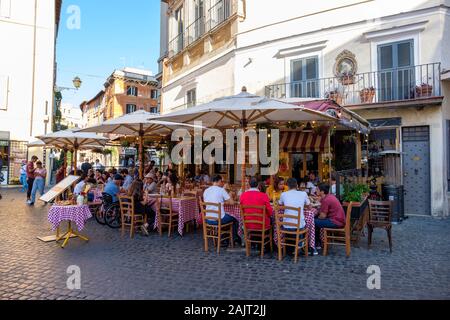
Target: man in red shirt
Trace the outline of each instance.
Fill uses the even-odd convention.
[[[271,222],[270,218],[273,214],[273,210],[270,204],[269,198],[267,194],[262,192],[257,188],[259,181],[255,178],[250,178],[250,189],[242,194],[240,198],[240,204],[250,206],[266,206],[266,211],[265,224],[266,228],[270,226]],[[248,223],[246,225],[247,228],[255,230],[262,230],[262,224]],[[246,209],[246,213],[261,213],[261,210],[257,209]],[[261,217],[256,216],[251,218],[253,220],[262,221]]]
[[[345,225],[345,213],[343,208],[338,199],[334,195],[329,193],[331,187],[327,184],[322,183],[317,187],[317,192],[321,200],[320,214],[315,219],[316,240],[316,247],[321,248],[317,244],[321,243],[320,234],[320,228],[343,228]]]
[[[35,169],[34,164],[38,159],[38,157],[36,156],[32,156],[31,160],[27,163],[26,169],[27,179],[28,188],[27,193],[27,202],[29,203],[31,202],[30,197],[31,199],[31,194],[34,181],[35,177],[34,173]]]

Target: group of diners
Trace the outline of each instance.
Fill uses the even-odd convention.
[[[287,207],[300,208],[300,229],[306,228],[304,210],[309,209],[311,205],[310,198],[306,192],[299,190],[299,186],[296,178],[289,178],[286,183],[281,179],[277,178],[275,184],[277,188],[275,191],[270,185],[264,193],[259,180],[255,177],[251,177],[248,181],[248,189],[240,195],[239,204],[245,206],[264,206],[266,209],[265,225],[269,226],[274,224],[274,213],[273,204]],[[311,195],[311,198],[320,202],[320,207],[314,220],[316,233],[315,238],[317,249],[321,250],[320,228],[342,228],[345,223],[345,215],[344,210],[338,199],[334,195],[330,193],[330,185],[326,183],[321,183],[316,186],[315,193]],[[238,234],[238,222],[233,216],[226,212],[225,204],[233,205],[237,204],[225,189],[223,178],[219,175],[215,175],[212,179],[213,185],[205,190],[203,194],[203,199],[205,203],[215,203],[221,205],[221,224],[233,222],[233,236],[235,244],[240,244],[241,240]],[[257,208],[248,208],[245,212],[252,213],[261,213],[261,209]],[[262,224],[249,224],[245,226],[250,229],[257,229],[262,227]],[[297,215],[298,211],[287,209],[285,214],[290,215]],[[314,255],[319,254],[316,249],[310,252]],[[263,221],[256,216],[251,218],[259,221]],[[207,207],[206,210],[214,210],[213,206]],[[207,222],[215,225],[216,221],[211,220]],[[229,245],[226,242],[222,245]],[[213,216],[213,212],[208,215]]]

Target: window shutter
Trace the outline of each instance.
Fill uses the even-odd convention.
[[[10,18],[11,12],[11,0],[0,0],[0,17],[6,18]]]

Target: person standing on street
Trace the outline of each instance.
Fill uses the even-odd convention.
[[[89,163],[89,159],[87,158],[86,158],[84,163],[81,165],[81,169],[85,175],[88,175],[89,170],[92,169],[92,165]]]
[[[21,192],[26,192],[28,188],[27,181],[27,172],[26,174],[27,163],[25,159],[24,161],[23,159],[22,164],[20,171],[20,182],[22,186]]]
[[[35,169],[34,165],[37,160],[38,160],[37,156],[32,156],[31,160],[27,163],[26,169],[27,181],[28,186],[27,191],[27,203],[30,204],[31,200],[30,201],[33,186],[35,178],[35,172],[34,174]]]
[[[35,176],[32,189],[31,196],[31,200],[29,203],[30,206],[34,205],[37,191],[39,191],[41,197],[44,193],[45,181],[47,172],[45,168],[42,166],[42,162],[37,160],[36,164],[36,168],[34,171],[34,176]]]

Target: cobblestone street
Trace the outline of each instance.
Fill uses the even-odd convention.
[[[298,263],[294,264],[290,256],[281,262],[267,254],[263,260],[255,255],[247,258],[244,251],[216,253],[204,253],[201,233],[188,233],[182,238],[177,235],[170,239],[152,232],[148,238],[138,234],[134,239],[120,238],[120,232],[98,224],[91,218],[82,233],[88,236],[90,241],[86,243],[73,238],[64,250],[53,242],[45,244],[35,237],[52,234],[47,218],[48,207],[39,202],[35,207],[27,207],[23,193],[13,189],[2,189],[3,199],[0,204],[0,299],[7,299],[450,299],[450,219],[443,220],[421,217],[411,217],[393,229],[393,254],[389,253],[386,234],[378,230],[374,233],[374,243],[371,249],[367,249],[367,238],[362,238],[359,248],[352,247],[351,257],[346,259],[343,247],[334,247],[328,256],[301,257]],[[381,269],[381,290],[369,290],[365,284],[369,275],[365,272],[370,265],[378,265]],[[68,290],[66,284],[68,276],[66,271],[71,264],[81,268],[81,290]]]

